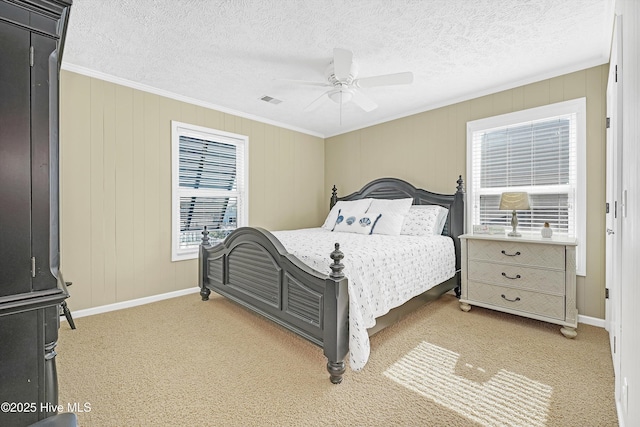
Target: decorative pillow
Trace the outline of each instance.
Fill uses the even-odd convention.
[[[435,235],[440,235],[444,227],[448,213],[448,209],[438,205],[413,205],[410,209],[406,216],[401,230],[401,234],[406,235],[420,236]]]
[[[340,211],[336,220],[336,224],[332,231],[357,233],[362,234],[371,234],[382,216],[383,215],[377,212],[357,213],[352,213],[348,211]]]
[[[347,210],[351,212],[359,214],[366,212],[370,205],[372,199],[359,199],[361,200],[345,201],[338,201],[333,207],[329,213],[322,227],[329,230],[333,230],[340,210]]]
[[[406,215],[412,206],[413,198],[407,198],[403,199],[373,199],[367,212],[371,211],[381,213],[382,215],[373,232],[375,234],[398,235],[400,234],[403,222]]]

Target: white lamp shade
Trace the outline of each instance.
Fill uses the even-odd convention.
[[[526,192],[504,192],[501,196],[499,210],[529,210],[531,205],[528,193]]]

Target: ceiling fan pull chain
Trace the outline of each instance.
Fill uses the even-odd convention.
[[[339,112],[340,116],[339,123],[341,127],[342,125],[342,107],[343,109],[342,94],[344,92],[340,91],[340,110]]]

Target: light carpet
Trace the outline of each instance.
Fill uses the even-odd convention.
[[[614,375],[606,330],[580,323],[576,339],[563,338],[559,326],[475,307],[468,314],[459,310],[456,298],[448,294],[420,308],[393,325],[372,336],[370,361],[360,373],[347,369],[342,385],[330,384],[321,348],[215,294],[205,303],[195,294],[123,310],[76,319],[76,331],[62,323],[57,360],[61,406],[77,410],[79,426],[472,426],[606,427],[618,425],[614,399]]]

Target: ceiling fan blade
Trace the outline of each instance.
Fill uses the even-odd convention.
[[[324,98],[328,98],[328,94],[332,91],[327,91],[320,96],[314,100],[303,109],[304,112],[307,112],[312,111],[319,107],[323,102]]]
[[[409,84],[413,82],[413,72],[400,72],[402,73],[397,73],[361,78],[355,80],[354,85],[358,87],[364,88],[380,86],[393,85]]]
[[[337,80],[342,81],[348,79],[350,74],[353,60],[353,55],[351,51],[344,49],[338,48],[334,48],[334,58],[333,60],[334,74]]]
[[[369,112],[377,108],[377,104],[372,100],[361,92],[354,89],[352,92],[352,96],[351,100],[366,112]]]
[[[279,78],[274,80],[292,83],[303,85],[311,86],[326,87],[330,87],[330,85],[326,82],[311,81],[301,80]]]

